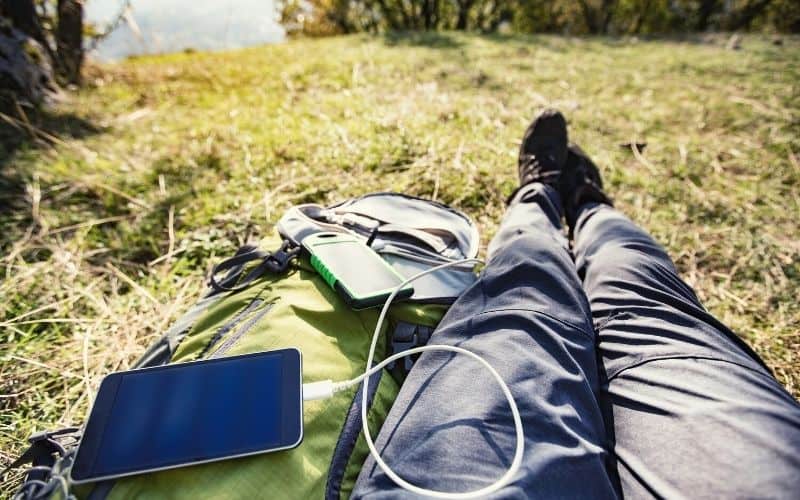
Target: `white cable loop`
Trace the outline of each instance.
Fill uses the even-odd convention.
[[[461,347],[446,345],[429,345],[413,348],[393,355],[371,368],[378,339],[389,308],[397,293],[407,285],[426,275],[451,266],[483,263],[478,259],[465,259],[436,266],[412,276],[396,287],[387,299],[381,311],[374,331],[364,374],[351,380],[335,384],[335,392],[362,382],[361,414],[365,439],[372,455],[382,470],[400,487],[417,494],[436,498],[455,499],[464,499],[484,496],[499,490],[511,481],[521,465],[524,449],[524,432],[518,408],[511,392],[497,371],[481,356]],[[426,351],[445,351],[464,354],[480,362],[494,377],[500,386],[510,406],[514,422],[517,441],[514,457],[506,473],[493,483],[483,488],[466,492],[444,492],[425,489],[410,483],[397,475],[384,461],[376,449],[368,427],[367,414],[367,400],[369,377],[393,361],[411,355]]]

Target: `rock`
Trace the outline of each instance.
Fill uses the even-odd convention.
[[[4,108],[14,100],[22,101],[34,105],[42,104],[53,94],[56,88],[54,83],[52,70],[47,54],[40,44],[20,31],[13,28],[6,19],[0,17],[0,99]]]

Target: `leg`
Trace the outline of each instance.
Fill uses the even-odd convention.
[[[605,411],[608,436],[615,441],[614,449],[623,497],[786,498],[797,494],[800,489],[800,406],[772,376],[757,355],[702,307],[692,289],[679,278],[675,267],[663,249],[631,221],[606,204],[590,203],[581,206],[575,228],[575,257],[597,329],[601,377],[600,399]]]
[[[519,190],[491,247],[491,259],[478,281],[454,304],[429,342],[437,344],[457,344],[481,355],[498,370],[516,397],[525,428],[525,452],[523,466],[512,484],[500,493],[499,497],[581,497],[608,498],[616,495],[607,473],[604,428],[595,393],[598,386],[594,336],[586,300],[560,228],[560,202],[555,189],[535,182]],[[421,487],[448,492],[461,492],[483,487],[504,473],[513,457],[515,438],[509,407],[490,375],[479,364],[463,357],[426,353],[414,365],[375,443],[383,458],[400,476]],[[355,488],[353,497],[394,498],[404,494],[370,458],[365,464]]]

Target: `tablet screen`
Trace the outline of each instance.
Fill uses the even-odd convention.
[[[80,481],[131,474],[287,448],[298,444],[302,434],[301,380],[299,350],[289,349],[265,353],[216,359],[113,374],[103,381],[84,433],[72,472],[73,479]]]

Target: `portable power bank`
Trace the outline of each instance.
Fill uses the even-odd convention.
[[[354,236],[340,233],[325,232],[311,235],[305,238],[302,243],[311,255],[311,264],[334,290],[354,309],[361,309],[383,305],[393,290],[404,282],[404,278],[398,273],[373,250]],[[402,299],[412,297],[414,290],[410,284],[403,287],[397,294],[396,299]]]

